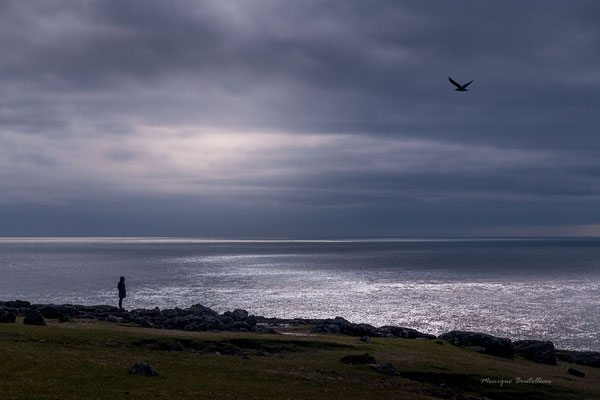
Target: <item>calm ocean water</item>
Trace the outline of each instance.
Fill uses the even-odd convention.
[[[453,329],[474,330],[518,339],[533,338],[553,340],[560,348],[600,351],[600,239],[515,239],[315,240],[225,240],[141,238],[62,238],[42,239],[0,238],[0,299],[22,299],[38,302],[93,304],[117,304],[117,278],[125,275],[128,293],[126,308],[187,306],[199,302],[220,311],[241,307],[257,315],[284,317],[327,317],[342,316],[354,322],[405,326],[436,334]]]

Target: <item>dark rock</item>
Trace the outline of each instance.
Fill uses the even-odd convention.
[[[0,323],[15,323],[16,321],[16,314],[12,312],[1,310],[0,311]]]
[[[175,308],[173,309],[163,309],[161,312],[162,316],[168,319],[187,315],[191,311],[185,311],[179,308]]]
[[[571,363],[587,366],[596,367],[596,368],[600,367],[600,352],[584,351],[576,351],[560,350],[556,350],[556,355],[558,360]]]
[[[377,329],[378,332],[384,336],[388,334],[398,338],[413,339],[435,339],[437,336],[433,335],[420,332],[414,329],[410,328],[391,326],[384,326]]]
[[[340,362],[347,364],[375,364],[376,362],[375,358],[367,353],[363,354],[355,355],[349,355],[345,356],[340,359]]]
[[[42,326],[46,325],[46,323],[43,315],[39,313],[34,313],[27,315],[24,319],[24,324],[29,325],[37,325]]]
[[[355,336],[379,336],[375,327],[368,324],[354,324],[340,317],[332,319],[319,320],[315,325],[312,332],[319,333],[321,332],[326,333],[340,333]]]
[[[130,313],[126,310],[122,310],[118,312],[115,312],[111,313],[112,316],[122,318],[124,319],[129,317],[130,315]]]
[[[13,301],[9,301],[3,302],[3,303],[5,307],[16,308],[29,308],[31,307],[31,303],[27,301],[19,300],[15,300]]]
[[[376,327],[369,324],[365,324],[361,323],[362,324],[350,324],[349,329],[342,332],[354,336],[377,336],[377,332]]]
[[[372,344],[374,342],[367,336],[363,337],[362,337],[358,340],[360,341],[368,344]]]
[[[231,326],[227,327],[231,330],[237,331],[244,332],[252,331],[252,327],[249,325],[244,321],[234,322],[233,326]]]
[[[514,353],[513,347],[510,339],[497,337],[490,335],[481,333],[462,331],[452,331],[441,335],[440,334],[439,338],[457,346],[481,348],[485,348],[484,353],[490,355],[502,357],[512,357]]]
[[[479,346],[468,346],[466,347],[474,351],[485,354],[487,350],[486,349],[485,347]]]
[[[252,328],[255,328],[258,320],[257,319],[254,315],[251,315],[245,319],[244,322]]]
[[[153,323],[147,320],[143,320],[138,324],[141,326],[147,328],[153,328],[156,326]]]
[[[219,318],[219,314],[215,311],[209,308],[204,306],[201,304],[195,304],[185,310],[191,312],[196,315],[207,316],[215,317]]]
[[[188,322],[183,329],[189,331],[199,331],[222,330],[228,330],[232,331],[239,330],[234,326],[224,325],[218,317],[207,315],[201,316],[191,316],[186,318]],[[233,325],[238,324],[243,324],[247,329],[249,325],[239,322],[241,323],[233,323]]]
[[[574,376],[581,377],[581,378],[585,377],[585,373],[582,372],[573,368],[569,368],[567,372],[572,375]]]
[[[245,310],[240,309],[236,309],[233,311],[228,311],[223,314],[225,316],[231,317],[234,321],[240,321],[244,320],[249,317],[249,313]]]
[[[318,333],[341,333],[342,330],[341,327],[347,327],[351,325],[351,323],[343,318],[337,317],[333,319],[328,319],[320,320],[316,323],[313,329],[313,332]]]
[[[80,305],[75,307],[80,311],[86,312],[87,313],[106,317],[110,314],[122,312],[122,310],[115,306],[106,305],[102,305],[82,306]]]
[[[376,364],[372,367],[376,372],[387,375],[392,376],[399,376],[400,372],[396,370],[396,368],[390,363],[384,363],[382,364]]]
[[[142,362],[137,362],[129,369],[128,373],[131,374],[148,377],[159,376],[159,374],[150,364]]]
[[[46,318],[59,318],[63,315],[77,315],[78,311],[77,308],[63,305],[47,305],[40,307],[37,311],[42,314]]]
[[[368,324],[358,324],[352,323],[341,317],[337,317],[333,319],[311,320],[302,321],[305,323],[308,322],[314,325],[313,332],[318,333],[339,333],[354,336],[361,336],[397,338],[416,339],[426,339],[428,340],[435,339],[434,335],[422,333],[414,329],[394,326],[385,326],[378,328]],[[258,321],[262,321],[263,317],[258,317]]]
[[[440,345],[444,345],[444,342],[440,340],[438,340],[437,339],[436,344]]]
[[[71,320],[71,316],[67,314],[63,314],[59,316],[58,322],[62,323],[67,322]]]
[[[341,333],[340,325],[336,324],[324,324],[314,328],[313,332],[323,332],[337,334]]]
[[[529,340],[522,340],[513,342],[515,353],[525,358],[535,362],[551,365],[556,365],[556,358],[555,349],[553,343],[549,341]]]
[[[158,318],[162,316],[161,310],[157,307],[153,309],[135,309],[130,311],[129,314],[131,314],[135,316],[144,317]],[[121,318],[124,315],[120,315]]]

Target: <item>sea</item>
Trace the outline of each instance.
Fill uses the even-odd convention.
[[[24,299],[35,303],[118,304],[117,283],[120,276],[126,277],[127,295],[123,305],[128,309],[187,307],[198,302],[220,312],[241,308],[255,315],[285,318],[330,318],[341,316],[353,322],[407,327],[434,334],[455,330],[477,331],[514,339],[550,339],[558,348],[600,351],[600,238],[542,238],[284,239],[116,238],[87,238],[0,238],[0,300]]]

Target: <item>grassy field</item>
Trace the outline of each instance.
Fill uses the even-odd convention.
[[[296,327],[286,335],[267,335],[232,333],[205,333],[157,330],[86,320],[76,320],[62,324],[50,319],[47,326],[26,326],[19,318],[16,324],[0,324],[0,399],[304,399],[435,399],[439,398],[508,399],[600,399],[600,369],[564,364],[549,366],[533,363],[523,359],[507,360],[481,354],[447,344],[441,345],[431,341],[375,338],[373,344],[363,343],[352,337],[326,334],[312,336],[308,327]],[[380,375],[367,365],[349,365],[338,362],[342,356],[367,352],[381,363],[391,363],[403,374],[399,376]],[[159,372],[161,376],[150,378],[127,374],[129,367],[137,361],[150,362]],[[578,378],[566,373],[570,366],[586,373],[586,378]],[[513,383],[517,379],[540,378],[551,383]],[[485,379],[514,381],[506,384],[481,382]]]

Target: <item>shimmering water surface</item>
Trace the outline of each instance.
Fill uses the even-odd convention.
[[[128,293],[125,303],[127,308],[188,306],[198,302],[220,311],[242,307],[257,315],[284,317],[327,317],[342,316],[354,322],[401,325],[436,334],[453,329],[473,330],[514,338],[535,338],[553,340],[560,348],[600,350],[600,239],[528,239],[308,240],[234,240],[111,238],[7,239],[0,239],[0,299],[24,299],[36,302],[95,304],[117,304],[117,278],[125,275]]]

